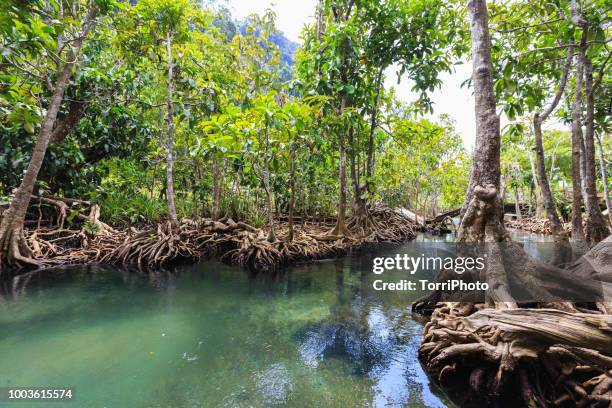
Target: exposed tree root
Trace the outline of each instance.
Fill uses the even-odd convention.
[[[13,214],[10,209],[4,212],[0,228],[0,279],[9,276],[9,269],[14,269],[19,270],[25,267],[36,267],[43,266],[42,262],[34,259],[32,255],[33,251],[28,244],[27,240],[20,222],[15,221]]]
[[[528,292],[527,307],[543,307],[542,309],[522,308],[504,309],[486,308],[484,303],[436,302],[449,297],[442,293],[432,293],[414,305],[416,310],[433,310],[432,319],[427,325],[420,355],[429,372],[448,392],[460,406],[473,407],[493,406],[562,407],[609,407],[612,390],[612,320],[610,299],[612,295],[612,239],[608,238],[572,265],[564,269],[543,263],[527,255],[517,243],[508,243],[501,247],[505,253],[498,256],[510,281],[521,284]],[[583,296],[591,296],[602,301],[569,301]],[[507,294],[499,300],[507,300]]]
[[[522,230],[545,235],[553,235],[550,220],[543,218],[530,217],[519,220],[506,220],[505,223],[506,227],[516,229]],[[563,228],[565,233],[570,235],[572,231],[572,227],[571,223],[564,223]],[[583,224],[584,229],[588,228],[587,221],[584,219]],[[602,233],[601,236],[606,237],[606,234]]]
[[[365,214],[358,216],[351,216],[347,222],[348,228],[352,231],[356,231],[356,236],[368,242],[397,242],[414,238],[415,227],[414,221],[408,217],[400,210],[393,209],[380,205],[374,205],[366,208]]]
[[[552,230],[550,220],[543,218],[529,217],[525,217],[520,220],[506,220],[505,223],[506,227],[546,235],[552,235]]]
[[[380,206],[372,207],[369,213],[370,227],[366,236],[357,230],[348,235],[329,235],[325,225],[313,225],[295,226],[292,241],[287,240],[289,233],[288,223],[277,221],[274,225],[276,239],[270,241],[268,228],[261,229],[227,218],[216,221],[210,219],[184,220],[175,225],[164,223],[139,230],[132,228],[128,230],[118,231],[99,221],[99,208],[91,205],[89,215],[83,214],[88,203],[82,202],[70,203],[64,200],[39,196],[39,201],[57,207],[57,226],[29,231],[24,241],[31,250],[31,261],[37,263],[43,259],[46,266],[68,264],[103,263],[130,264],[148,268],[156,268],[170,263],[185,261],[191,262],[207,256],[219,256],[224,262],[249,268],[254,271],[273,271],[291,262],[332,257],[370,242],[391,241],[395,242],[413,239],[415,228],[410,221],[394,210]],[[82,222],[82,228],[76,230],[63,227],[68,217]]]
[[[219,254],[224,262],[249,268],[254,271],[273,271],[291,262],[325,258],[342,254],[348,250],[369,242],[410,240],[415,237],[413,225],[389,208],[375,207],[371,213],[372,220],[376,226],[376,230],[366,237],[355,234],[335,236],[325,232],[324,227],[295,227],[292,242],[282,239],[290,234],[286,223],[275,223],[276,236],[281,237],[271,242],[267,229],[259,229],[242,222],[236,222],[231,219],[215,221],[205,219],[197,221],[185,220],[173,229],[168,225],[159,225],[156,230],[134,231],[126,236],[121,244],[115,245],[104,238],[107,243],[100,242],[101,250],[100,262],[106,262],[150,266],[157,266],[174,261],[199,259],[200,257]],[[109,251],[105,251],[104,246],[113,248]]]
[[[471,313],[475,307],[463,307],[459,304],[446,303],[439,305],[425,329],[423,344],[419,350],[420,358],[424,361],[429,372],[461,406],[474,407],[492,406],[527,407],[566,406],[609,407],[612,388],[612,316],[592,313],[571,313],[550,309],[486,309]]]
[[[479,248],[479,253],[487,255],[486,268],[478,274],[463,276],[463,280],[483,279],[490,285],[486,293],[434,292],[415,303],[415,311],[433,310],[431,321],[426,325],[424,338],[419,354],[427,370],[461,407],[546,407],[551,406],[574,407],[610,407],[610,371],[612,367],[612,317],[609,313],[609,300],[612,296],[612,238],[602,242],[571,265],[563,268],[541,262],[529,256],[518,243],[509,241],[503,227],[495,189],[476,186],[460,227],[458,249],[465,252]],[[451,270],[438,275],[438,282],[458,278]]]

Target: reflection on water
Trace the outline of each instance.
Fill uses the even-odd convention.
[[[548,235],[529,233],[523,231],[512,229],[507,229],[508,232],[513,241],[520,242],[525,250],[526,253],[543,261],[549,261],[554,252],[554,240],[552,236]]]
[[[77,267],[23,276],[0,302],[0,386],[75,386],[79,407],[243,407],[285,406],[296,407],[445,407],[449,404],[432,385],[419,364],[416,351],[421,339],[422,325],[411,317],[410,304],[421,293],[409,292],[375,292],[372,288],[372,257],[407,252],[417,254],[428,240],[421,238],[416,242],[398,246],[377,247],[376,254],[365,251],[344,259],[294,267],[275,277],[252,277],[242,271],[213,261],[171,272],[146,275],[111,267]]]
[[[77,403],[65,404],[74,407],[444,407],[450,404],[431,383],[417,361],[417,350],[421,340],[422,326],[410,313],[410,303],[422,294],[418,292],[377,292],[372,289],[372,282],[381,277],[372,273],[372,258],[406,253],[413,256],[444,250],[444,242],[452,242],[453,236],[437,238],[420,235],[415,241],[401,245],[378,245],[375,251],[366,251],[341,259],[293,267],[275,277],[251,276],[239,269],[213,262],[148,275],[112,267],[77,267],[25,275],[16,280],[0,300],[0,386],[76,386]],[[514,240],[523,240],[528,248],[531,241],[543,241],[545,237],[515,232]],[[390,281],[404,278],[403,271],[387,271],[384,278]],[[21,403],[21,407],[42,405]]]

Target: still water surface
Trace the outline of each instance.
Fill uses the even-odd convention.
[[[53,407],[445,407],[450,404],[427,377],[417,359],[417,350],[421,340],[422,324],[410,313],[410,304],[421,292],[377,292],[373,290],[372,257],[407,253],[418,255],[436,239],[420,235],[416,241],[400,245],[384,245],[341,259],[293,267],[275,277],[252,276],[240,269],[212,261],[154,275],[146,275],[113,267],[75,267],[27,275],[10,292],[0,297],[0,386],[41,386],[76,387],[76,403],[53,403]],[[11,407],[41,407],[40,403],[9,403]]]

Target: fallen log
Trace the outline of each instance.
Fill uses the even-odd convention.
[[[425,227],[426,223],[426,222],[425,218],[420,216],[413,212],[405,208],[402,207],[395,210],[401,215],[420,227]]]
[[[451,210],[444,213],[440,214],[435,217],[431,219],[427,220],[427,223],[433,224],[437,224],[444,221],[445,219],[450,218],[458,217],[460,214],[461,209],[459,208],[457,209]]]

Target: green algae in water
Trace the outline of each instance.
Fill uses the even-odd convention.
[[[32,274],[21,278],[17,289],[3,295],[0,300],[0,386],[39,386],[76,387],[76,402],[53,403],[52,407],[443,407],[449,404],[430,383],[416,357],[423,327],[412,319],[408,306],[420,293],[381,293],[372,290],[371,254],[363,253],[341,260],[294,267],[275,277],[253,277],[239,269],[212,262],[162,273],[146,275],[110,267],[77,267]],[[419,251],[408,244],[402,247],[388,247],[386,253]],[[9,403],[13,407],[42,407],[44,403]]]

